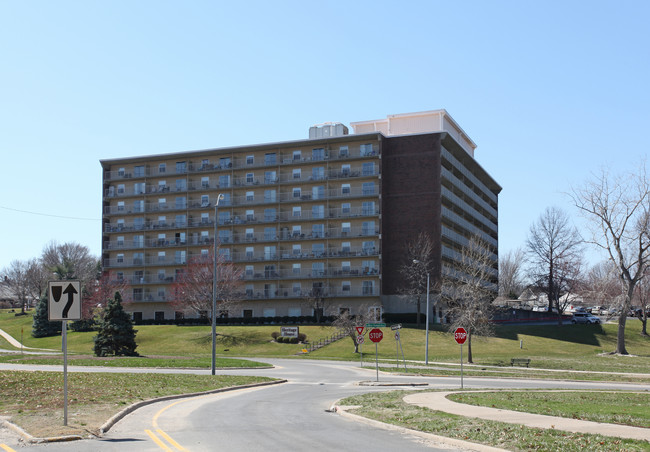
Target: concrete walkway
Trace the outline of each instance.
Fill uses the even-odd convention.
[[[40,350],[47,351],[51,352],[56,350],[34,348],[23,346],[19,341],[15,339],[9,334],[4,331],[5,330],[0,329],[0,334],[4,339],[8,341],[10,345],[19,349],[32,350]]]
[[[515,424],[544,429],[553,429],[577,433],[599,434],[607,436],[650,441],[650,429],[646,428],[579,420],[567,418],[527,413],[458,403],[447,399],[447,395],[460,392],[454,391],[452,392],[429,392],[412,394],[403,398],[405,402],[430,409],[458,415]]]

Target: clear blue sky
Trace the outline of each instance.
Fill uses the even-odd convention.
[[[386,115],[445,108],[477,144],[476,160],[503,186],[499,207],[500,253],[522,246],[529,228],[547,206],[560,206],[580,221],[564,193],[604,165],[617,170],[631,169],[647,153],[650,128],[650,2],[644,1],[425,1],[239,2],[191,1],[0,1],[0,145],[3,166],[0,181],[0,269],[14,259],[37,257],[50,240],[80,242],[99,257],[101,242],[101,159],[307,138],[309,125],[327,121],[348,122],[382,118]]]

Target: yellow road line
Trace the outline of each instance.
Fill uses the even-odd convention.
[[[187,450],[170,437],[170,436],[160,429],[157,429],[156,432],[164,438],[164,439],[178,450],[181,451],[187,451]]]
[[[162,449],[167,452],[173,452],[173,450],[171,449],[161,440],[150,430],[146,429],[145,431],[154,442]]]
[[[0,448],[1,448],[7,452],[16,452],[15,450],[8,446],[4,444],[0,444]]]

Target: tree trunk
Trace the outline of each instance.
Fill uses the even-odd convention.
[[[467,352],[467,363],[473,363],[472,350],[471,343],[472,345],[471,339],[472,341],[472,330],[468,328],[467,337],[467,345],[468,343]]]
[[[359,345],[356,340],[356,337],[354,333],[350,333],[349,337],[350,336],[354,344],[355,348],[354,354],[359,353]]]
[[[558,326],[562,326],[563,322],[562,312],[560,312],[560,306],[558,302],[557,307]]]
[[[625,325],[627,317],[627,304],[626,302],[621,310],[618,321],[617,342],[615,353],[620,354],[627,355],[628,353],[625,346]]]

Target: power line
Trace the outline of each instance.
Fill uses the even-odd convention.
[[[23,210],[0,206],[0,209],[4,209],[6,210],[35,215],[50,217],[66,219],[78,220],[89,221],[101,221],[100,219],[92,218],[73,217],[69,216],[56,215],[37,212]]]

